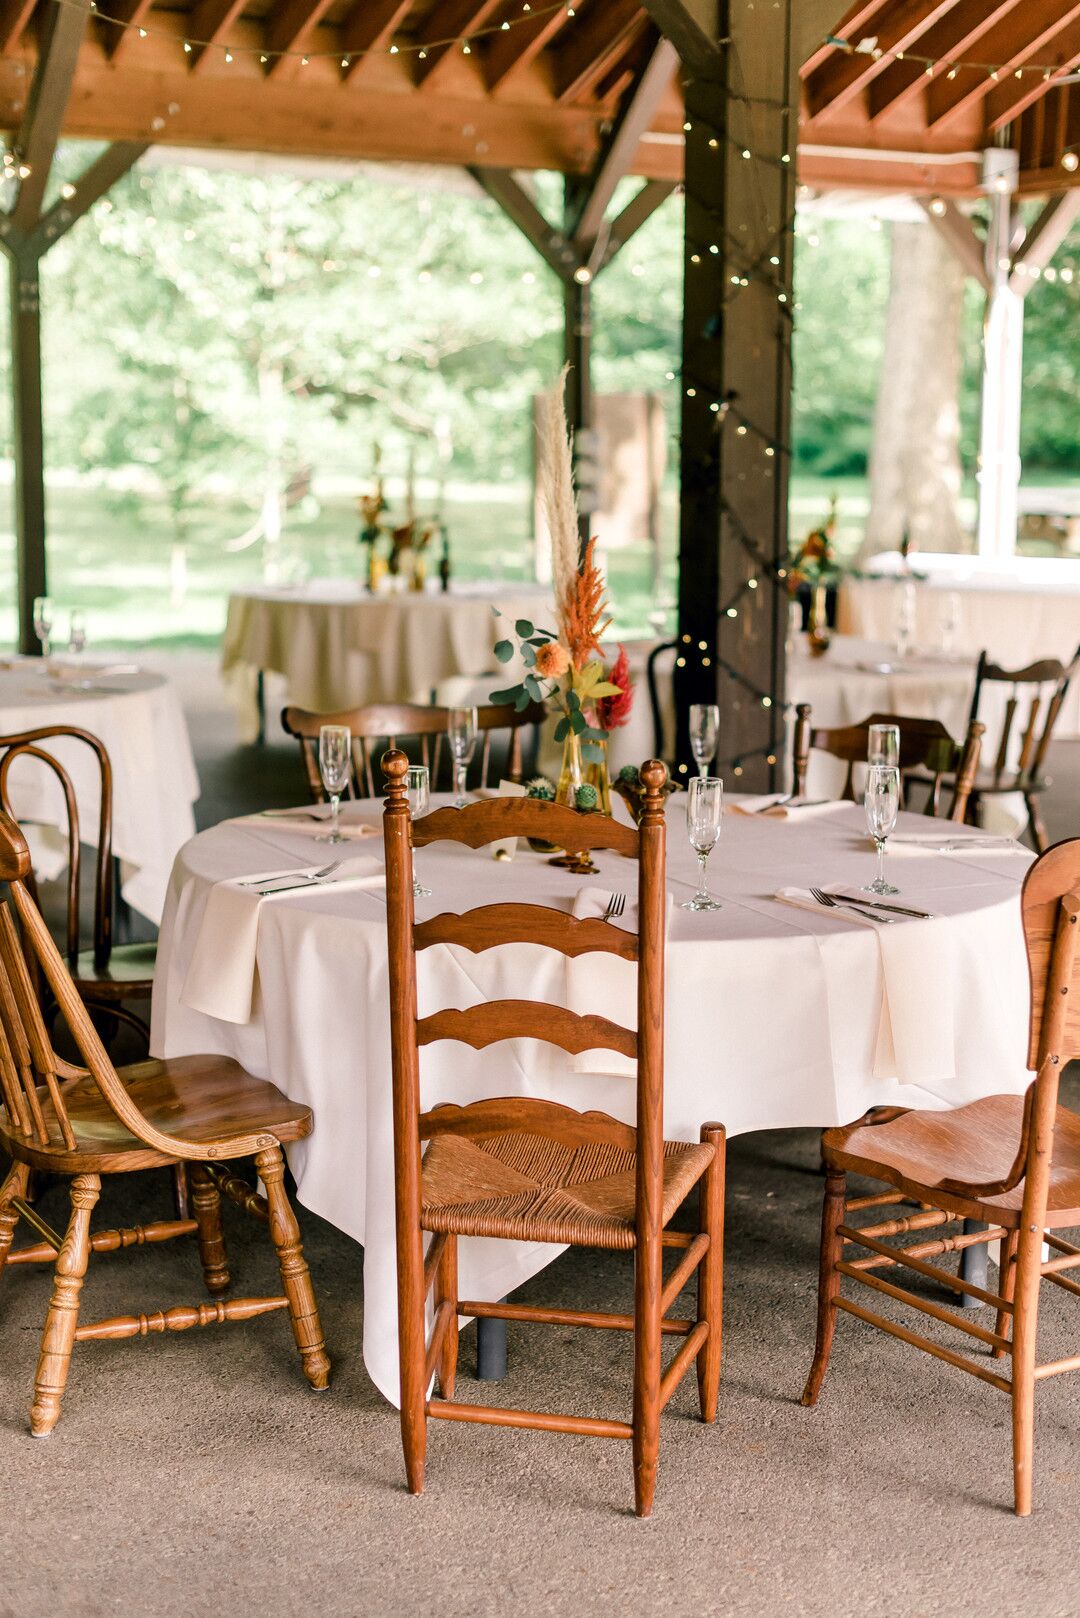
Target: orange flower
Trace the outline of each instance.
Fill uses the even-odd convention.
[[[606,614],[607,609],[605,580],[594,558],[596,539],[592,538],[587,544],[580,569],[568,587],[562,606],[560,626],[567,640],[575,669],[581,670],[594,654],[599,655],[601,638],[612,620]]]
[[[567,672],[570,666],[570,657],[565,647],[553,640],[536,647],[535,674],[541,678],[558,679]]]

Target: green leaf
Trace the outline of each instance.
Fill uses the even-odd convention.
[[[567,693],[567,703],[570,710],[575,713],[579,711],[581,706],[580,699],[576,691],[572,689]]]
[[[513,658],[516,651],[512,642],[504,639],[497,642],[494,648],[494,653],[497,659],[503,663],[509,663]]]
[[[531,668],[535,667],[536,661],[536,654],[534,648],[530,643],[527,642],[522,645],[521,650],[523,660],[527,668]]]
[[[501,610],[494,606],[492,606],[492,611],[494,616],[498,618],[502,616]]]
[[[573,711],[570,716],[570,723],[575,734],[580,735],[587,727],[584,715],[579,711]]]
[[[608,739],[609,732],[605,729],[594,727],[587,727],[582,734],[584,739],[595,742],[604,741]]]
[[[529,692],[523,685],[514,705],[516,711],[520,713],[528,707],[530,700]]]
[[[556,743],[560,743],[564,741],[569,733],[570,729],[570,721],[565,717],[561,717],[556,725],[553,738]]]
[[[581,751],[583,760],[588,763],[599,764],[603,762],[604,754],[602,749],[598,746],[592,743],[586,741],[582,743]]]
[[[523,687],[519,684],[513,687],[489,693],[489,701],[494,705],[507,705],[515,703]]]
[[[523,682],[526,690],[533,701],[538,702],[543,701],[543,694],[539,682],[536,677],[530,674],[526,676]]]
[[[591,687],[590,697],[594,699],[616,695],[621,693],[622,688],[607,681],[601,681]]]
[[[518,636],[524,639],[534,635],[534,626],[528,619],[518,619],[515,624],[515,630]]]

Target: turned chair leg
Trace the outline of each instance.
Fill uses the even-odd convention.
[[[838,1233],[844,1217],[846,1180],[845,1172],[827,1167],[822,1219],[817,1325],[815,1355],[801,1401],[804,1406],[814,1406],[819,1396],[830,1356],[835,1331],[836,1313],[836,1298],[840,1289],[840,1275],[836,1268],[842,1254],[843,1242]]]
[[[205,1285],[210,1296],[218,1296],[228,1291],[230,1279],[222,1225],[220,1193],[203,1164],[193,1163],[190,1168],[190,1179],[185,1175],[184,1185],[186,1194],[190,1182],[191,1215],[197,1223],[197,1238]],[[179,1164],[178,1169],[187,1165]]]
[[[655,1493],[659,1450],[661,1355],[662,1244],[658,1230],[648,1241],[639,1243],[635,1257],[635,1307],[632,1439],[635,1491],[635,1515],[648,1518],[652,1512]]]
[[[14,1163],[0,1191],[0,1275],[6,1265],[19,1215],[10,1205],[14,1198],[26,1198],[30,1171],[25,1164]]]
[[[722,1124],[708,1123],[701,1128],[701,1141],[714,1147],[714,1158],[699,1184],[700,1213],[699,1229],[709,1237],[709,1249],[698,1271],[698,1320],[707,1322],[710,1332],[698,1354],[696,1365],[701,1419],[708,1424],[715,1420],[721,1371],[722,1345],[725,1179],[726,1165],[726,1133]]]
[[[1042,1230],[1023,1229],[1019,1234],[1013,1284],[1012,1418],[1014,1489],[1014,1510],[1019,1517],[1031,1514],[1033,1499],[1034,1410],[1037,1321],[1041,1276]]]
[[[328,1387],[330,1368],[309,1269],[303,1255],[299,1226],[284,1187],[284,1164],[280,1148],[276,1145],[259,1152],[254,1159],[265,1188],[268,1206],[270,1235],[276,1250],[296,1343],[301,1356],[305,1376],[314,1388],[321,1390]]]
[[[1006,1302],[1012,1302],[1015,1294],[1016,1260],[1018,1237],[1018,1231],[1011,1231],[1001,1238],[998,1292]],[[994,1331],[996,1335],[1010,1337],[1010,1312],[1000,1308],[996,1313]],[[1003,1358],[1007,1351],[1002,1348],[993,1348],[992,1358]]]
[[[75,1176],[71,1185],[72,1210],[65,1238],[56,1260],[54,1285],[43,1332],[41,1349],[35,1379],[34,1398],[30,1413],[31,1432],[34,1437],[46,1437],[58,1422],[75,1338],[82,1285],[88,1267],[90,1218],[100,1194],[100,1178],[96,1173]]]
[[[173,1196],[176,1218],[182,1220],[191,1217],[190,1208],[190,1190],[188,1166],[185,1162],[177,1162],[173,1168]]]
[[[456,1380],[459,1346],[459,1330],[456,1306],[458,1297],[457,1266],[457,1237],[449,1234],[436,1269],[434,1301],[436,1308],[445,1300],[455,1306],[447,1326],[439,1354],[437,1365],[438,1383],[442,1397],[447,1400],[453,1400]]]

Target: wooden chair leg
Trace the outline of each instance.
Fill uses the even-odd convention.
[[[181,1162],[174,1165],[173,1172],[173,1196],[176,1218],[181,1220],[191,1217],[190,1208],[190,1190],[188,1168],[186,1163]]]
[[[190,1167],[190,1195],[192,1214],[197,1224],[197,1238],[205,1285],[210,1296],[217,1296],[226,1292],[231,1284],[222,1225],[220,1193],[203,1164],[193,1163]],[[184,1185],[187,1192],[189,1180],[185,1175]],[[176,1168],[186,1168],[183,1163]]]
[[[814,1406],[818,1399],[830,1356],[835,1329],[836,1313],[835,1300],[840,1288],[840,1276],[835,1267],[841,1256],[843,1243],[837,1232],[844,1218],[846,1173],[827,1167],[822,1219],[817,1325],[815,1355],[801,1401],[804,1406]]]
[[[1014,1509],[1018,1516],[1030,1516],[1033,1500],[1033,1477],[1035,1366],[1038,1307],[1041,1278],[1042,1230],[1025,1228],[1019,1234],[1013,1291],[1012,1414],[1014,1491]]]
[[[1018,1237],[1018,1231],[1009,1231],[1001,1240],[998,1291],[1006,1301],[1012,1302],[1015,1292],[1016,1260]],[[1011,1316],[1009,1312],[999,1308],[996,1314],[994,1330],[996,1335],[1008,1336]],[[991,1357],[1000,1359],[1005,1356],[1006,1350],[1002,1348],[993,1348]]]
[[[442,1397],[447,1400],[453,1400],[458,1362],[459,1330],[456,1308],[458,1296],[457,1267],[457,1237],[450,1234],[447,1239],[436,1270],[434,1297],[436,1307],[445,1300],[454,1305],[454,1311],[448,1323],[440,1350],[437,1366],[438,1383]]]
[[[309,1269],[303,1255],[299,1226],[284,1187],[284,1164],[280,1148],[276,1145],[257,1153],[255,1163],[266,1190],[270,1234],[276,1250],[296,1343],[301,1356],[305,1376],[314,1388],[320,1390],[328,1388],[330,1368]]]
[[[72,1210],[65,1238],[56,1260],[54,1285],[45,1323],[35,1381],[34,1398],[30,1413],[31,1432],[34,1437],[46,1437],[58,1422],[75,1338],[82,1284],[88,1267],[90,1218],[100,1194],[100,1177],[96,1174],[81,1174],[73,1179],[71,1189]]]
[[[697,1357],[697,1374],[701,1420],[709,1424],[715,1420],[721,1371],[722,1345],[725,1177],[726,1167],[726,1133],[722,1125],[708,1122],[701,1128],[701,1141],[714,1147],[715,1156],[699,1185],[700,1212],[699,1229],[709,1236],[709,1250],[698,1271],[698,1302],[697,1319],[708,1322],[709,1334]]]
[[[651,1516],[655,1493],[659,1447],[661,1358],[662,1246],[658,1229],[653,1238],[639,1244],[635,1257],[634,1383],[633,1397],[632,1440],[635,1489],[635,1514],[639,1517]]]
[[[1028,811],[1032,835],[1036,850],[1040,854],[1045,853],[1049,845],[1049,839],[1043,819],[1037,795],[1033,793],[1025,793],[1025,801]]]
[[[415,1496],[423,1493],[425,1473],[427,1405],[426,1340],[426,1297],[424,1281],[423,1240],[415,1211],[399,1194],[397,1211],[398,1321],[400,1391],[400,1425],[408,1491]]]
[[[26,1198],[29,1178],[29,1171],[25,1164],[14,1163],[0,1190],[0,1275],[3,1271],[12,1243],[19,1216],[10,1205],[12,1199],[19,1197]]]

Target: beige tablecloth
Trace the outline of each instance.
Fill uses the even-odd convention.
[[[727,816],[710,884],[724,909],[696,916],[680,908],[695,888],[681,796],[669,808],[668,889],[673,895],[667,970],[665,1133],[669,1138],[694,1140],[704,1119],[723,1120],[732,1134],[766,1127],[825,1126],[857,1118],[871,1104],[913,1104],[947,1109],[988,1093],[1020,1092],[1028,1081],[1025,1066],[1027,981],[1017,894],[1030,857],[979,851],[963,858],[939,853],[907,852],[890,873],[907,899],[941,919],[914,925],[926,946],[911,958],[932,961],[935,984],[933,1041],[922,1036],[930,999],[920,991],[917,971],[890,978],[879,932],[832,912],[808,913],[774,899],[781,886],[839,882],[859,886],[873,873],[862,813],[852,805],[804,822]],[[310,1139],[288,1149],[304,1204],[364,1244],[365,1360],[382,1391],[397,1396],[389,1000],[384,895],[380,888],[304,890],[260,907],[252,1016],[245,1024],[214,1020],[181,1002],[194,947],[214,881],[312,861],[312,845],[281,826],[226,823],[189,842],[176,863],[160,942],[153,1004],[153,1051],[160,1056],[206,1051],[226,1053],[310,1105],[316,1127]],[[633,1120],[633,1081],[574,1070],[573,1059],[537,1041],[514,1041],[479,1051],[449,1043],[425,1049],[421,1061],[423,1106],[501,1095],[538,1095]],[[598,876],[578,878],[521,849],[513,862],[497,862],[487,852],[437,844],[418,855],[418,869],[433,896],[417,902],[418,919],[508,897],[570,909],[582,885],[634,892],[634,869],[624,858],[600,853]],[[508,994],[567,1004],[567,965],[561,956],[529,944],[474,955],[445,945],[424,952],[420,959],[420,1013]],[[461,1283],[465,1295],[498,1298],[556,1256],[556,1249],[479,1240],[461,1242]],[[577,997],[589,987],[579,973],[573,987],[578,1008],[632,1021],[633,1012],[594,983],[602,1004],[582,1008]],[[348,806],[360,819],[378,815],[372,803]]]
[[[284,676],[290,702],[322,712],[374,702],[428,701],[442,681],[480,675],[499,668],[492,654],[495,642],[509,633],[516,618],[537,619],[550,628],[550,590],[518,583],[461,585],[444,594],[438,591],[372,596],[350,581],[316,581],[304,587],[255,589],[230,595],[222,651],[222,671],[240,714],[242,740],[252,740],[257,733],[256,674],[268,670]]]

